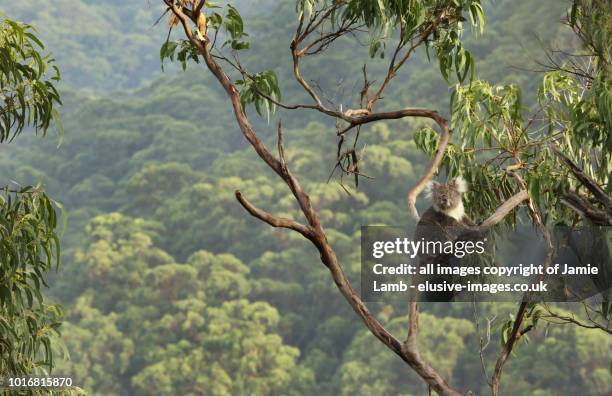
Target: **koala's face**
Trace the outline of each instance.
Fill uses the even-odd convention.
[[[462,194],[467,191],[467,186],[465,181],[460,176],[452,180],[447,184],[441,184],[436,182],[432,182],[429,187],[433,203],[439,210],[446,211],[454,208],[462,202]]]
[[[462,197],[462,193],[457,190],[454,185],[446,184],[440,184],[433,187],[432,194],[433,200],[440,209],[445,210],[452,209],[458,205],[461,201]]]

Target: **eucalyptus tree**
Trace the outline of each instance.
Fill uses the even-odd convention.
[[[467,197],[467,205],[473,218],[485,219],[478,226],[500,232],[516,226],[520,214],[531,222],[543,236],[547,246],[546,265],[552,261],[554,250],[550,229],[552,224],[563,223],[573,225],[610,224],[610,153],[609,24],[609,5],[602,1],[575,0],[568,14],[568,22],[585,44],[584,59],[592,60],[594,74],[584,74],[561,65],[544,77],[537,107],[531,111],[522,104],[520,91],[515,85],[497,86],[476,79],[475,58],[461,41],[469,25],[478,35],[484,31],[485,17],[480,0],[369,1],[365,0],[296,0],[295,34],[287,39],[294,80],[308,99],[302,103],[288,103],[282,97],[278,77],[272,70],[252,71],[240,61],[240,54],[250,47],[243,20],[236,8],[230,5],[224,8],[205,0],[164,0],[170,29],[179,26],[186,38],[176,41],[167,40],[160,49],[161,59],[177,59],[185,69],[189,61],[202,62],[228,96],[239,129],[263,162],[287,185],[303,215],[303,221],[281,217],[255,206],[238,190],[235,197],[249,214],[274,227],[286,228],[300,234],[314,245],[339,291],[373,335],[407,364],[438,394],[458,395],[459,391],[446,381],[440,369],[425,359],[418,349],[419,311],[417,302],[409,303],[407,335],[402,341],[385,328],[359,297],[344,272],[316,209],[285,156],[285,137],[279,121],[276,150],[269,149],[254,127],[247,112],[249,105],[267,119],[277,109],[311,111],[334,123],[337,143],[328,149],[336,156],[335,169],[343,176],[350,176],[357,185],[365,172],[357,145],[360,134],[368,133],[364,126],[387,120],[414,118],[427,123],[413,135],[417,146],[430,155],[431,160],[418,180],[407,192],[408,209],[416,221],[419,217],[415,201],[436,173],[443,172],[450,177],[462,173],[475,188]],[[362,69],[363,87],[354,91],[353,108],[347,109],[338,103],[330,103],[322,88],[314,85],[302,66],[312,56],[328,56],[333,53],[332,46],[355,37],[368,40],[366,50],[372,58],[382,57],[387,66],[381,75],[372,76],[365,64]],[[442,78],[452,85],[449,116],[439,109],[412,107],[389,108],[381,101],[419,48],[425,48],[432,63],[436,62]],[[491,394],[498,395],[502,370],[519,339],[542,319],[555,317],[554,308],[523,302],[514,316],[502,326],[502,348],[490,377]],[[604,302],[601,309],[591,308],[588,325],[573,317],[565,320],[605,331],[610,312]]]
[[[40,186],[21,186],[7,179],[0,189],[0,377],[13,377],[49,371],[54,367],[53,352],[59,344],[51,342],[57,338],[63,312],[61,306],[45,302],[41,293],[47,273],[53,268],[59,268],[61,251],[58,233],[58,210],[60,205],[47,196]],[[7,144],[26,129],[32,129],[38,134],[44,135],[54,124],[62,132],[57,107],[61,104],[56,85],[61,77],[52,57],[43,55],[44,47],[31,26],[10,19],[0,14],[0,144]]]

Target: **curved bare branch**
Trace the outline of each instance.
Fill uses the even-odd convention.
[[[529,198],[529,194],[526,190],[522,190],[507,200],[488,218],[479,225],[480,228],[485,231],[491,228],[497,224],[501,221],[517,206]]]
[[[426,169],[424,174],[410,190],[407,195],[407,201],[410,212],[414,220],[418,222],[419,216],[416,206],[416,200],[418,196],[425,188],[428,182],[432,179],[442,160],[447,146],[450,139],[450,132],[447,120],[440,116],[437,112],[434,112],[428,117],[434,119],[441,129],[441,135],[436,153],[433,159]]]
[[[267,212],[256,207],[251,203],[238,191],[235,191],[235,195],[240,204],[253,216],[261,220],[274,227],[291,229],[301,234],[308,239],[312,241],[313,235],[312,230],[307,226],[290,219],[277,217]]]

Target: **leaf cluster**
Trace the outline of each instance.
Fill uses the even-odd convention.
[[[36,37],[34,29],[29,25],[9,19],[0,14],[0,143],[13,138],[20,133],[26,126],[30,125],[44,134],[53,121],[57,123],[61,134],[61,125],[56,107],[61,104],[60,97],[55,85],[60,78],[59,70],[55,64],[53,58],[40,54],[44,49],[42,42]]]
[[[41,292],[43,286],[47,286],[45,279],[46,275],[53,267],[59,269],[61,252],[59,239],[56,230],[58,220],[55,207],[59,205],[42,192],[32,187],[25,187],[15,192],[9,192],[5,189],[0,196],[0,352],[0,375],[25,375],[41,368],[52,369],[54,365],[51,341],[59,335],[58,330],[63,313],[61,306],[44,302]]]

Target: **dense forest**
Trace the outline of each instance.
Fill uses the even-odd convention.
[[[298,218],[298,208],[286,186],[260,161],[239,134],[225,96],[201,65],[192,64],[184,72],[179,65],[160,62],[159,49],[167,34],[165,20],[155,23],[164,10],[157,2],[66,0],[37,2],[0,0],[0,10],[10,17],[34,24],[60,68],[64,137],[25,135],[9,146],[0,146],[0,178],[24,185],[42,183],[50,195],[65,206],[69,218],[62,237],[62,267],[51,276],[45,295],[67,309],[61,332],[68,354],[58,349],[54,372],[69,376],[91,395],[189,395],[206,388],[209,395],[425,395],[428,387],[393,354],[379,346],[338,293],[314,249],[299,235],[270,227],[245,214],[233,195],[238,188],[256,204],[275,203],[276,213]],[[360,138],[367,176],[356,186],[342,183],[335,169],[333,124],[307,111],[280,111],[273,119],[257,118],[256,126],[270,146],[274,146],[277,117],[282,118],[289,146],[286,155],[324,221],[328,236],[350,279],[359,284],[360,226],[376,224],[398,225],[411,222],[404,195],[427,165],[427,155],[419,150],[411,132],[423,125],[413,119],[379,122]],[[535,103],[544,48],[577,46],[568,27],[561,23],[570,3],[556,0],[532,1],[484,1],[488,25],[483,35],[466,34],[465,44],[476,58],[476,76],[498,84],[515,83],[523,89],[525,104]],[[529,333],[529,343],[520,342],[504,371],[503,395],[607,395],[612,387],[611,363],[612,337],[580,326],[541,326]],[[470,303],[434,303],[421,305],[422,351],[433,366],[462,392],[488,393],[488,385],[478,358],[479,342],[477,323],[491,317],[505,318],[517,308],[514,303],[481,303],[477,313]],[[240,60],[254,70],[273,69],[279,76],[283,97],[297,102],[306,95],[291,81],[291,59],[287,55],[295,17],[295,2],[239,1],[235,4],[245,18],[251,48]],[[387,59],[369,59],[367,47],[358,39],[334,46],[330,56],[310,58],[304,68],[332,97],[328,100],[352,106],[350,95],[362,81],[361,67],[365,61],[372,73],[385,69]],[[424,51],[418,53],[387,93],[384,109],[400,103],[437,108],[448,114],[450,89]],[[378,319],[390,330],[407,326],[406,305],[368,304]],[[491,343],[483,359],[494,359],[500,343],[499,329],[494,322]]]

